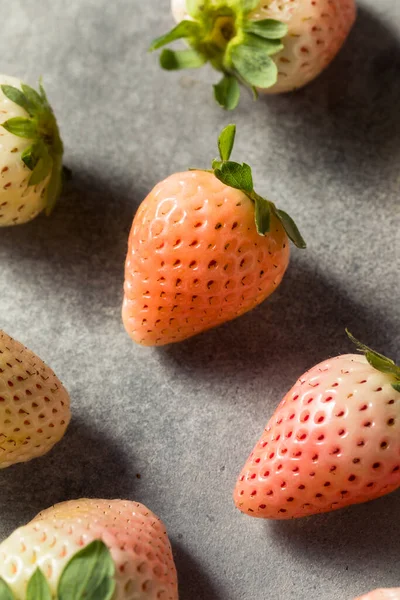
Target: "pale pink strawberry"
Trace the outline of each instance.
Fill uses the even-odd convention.
[[[130,234],[125,270],[125,292],[122,315],[126,330],[135,341],[146,346],[162,345],[182,340],[244,314],[266,299],[280,284],[289,262],[289,236],[300,247],[306,247],[291,218],[250,189],[251,171],[248,166],[223,160],[214,161],[214,171],[191,171],[175,174],[158,184],[141,204],[135,217]],[[231,169],[235,169],[235,188],[229,185]],[[270,217],[269,224],[259,215],[266,210]],[[248,191],[239,188],[241,175]]]
[[[400,484],[400,369],[391,361],[360,344],[367,356],[354,354],[338,356],[321,363],[303,375],[282,400],[250,456],[238,480],[234,494],[235,505],[249,516],[286,519],[328,511],[377,498],[398,488]]]
[[[222,0],[194,0],[188,5],[187,0],[172,0],[172,13],[179,26],[164,37],[158,38],[151,49],[157,49],[175,39],[184,38],[193,49],[192,55],[181,55],[177,52],[166,49],[161,57],[161,65],[167,69],[196,67],[209,60],[214,68],[223,73],[223,81],[216,88],[216,99],[224,108],[233,109],[239,100],[238,87],[232,78],[237,78],[240,83],[257,88],[268,93],[288,92],[304,86],[316,77],[329,65],[340,49],[353,25],[356,14],[355,0],[251,0],[247,2]],[[246,48],[242,51],[237,52],[237,46]],[[273,22],[284,26],[272,26]],[[199,27],[195,28],[194,23],[198,23]],[[267,58],[263,59],[262,50]],[[257,23],[257,30],[252,23]]]
[[[31,522],[13,532],[10,537],[0,544],[0,577],[9,585],[17,600],[25,599],[27,583],[38,567],[47,580],[53,595],[56,591],[61,573],[71,558],[80,550],[94,540],[102,540],[109,549],[115,565],[116,588],[112,600],[178,600],[176,571],[167,534],[163,523],[151,511],[141,504],[129,501],[111,500],[81,499],[62,503],[42,512]]]
[[[184,339],[239,316],[253,308],[270,295],[280,284],[289,262],[289,241],[280,223],[274,221],[271,234],[260,238],[255,227],[252,203],[242,192],[225,186],[210,173],[192,171],[173,175],[156,186],[143,202],[134,220],[130,234],[125,273],[125,295],[123,309],[123,318],[126,329],[134,340],[144,345],[162,345]]]
[[[400,588],[394,588],[390,589],[388,588],[386,589],[377,589],[366,594],[354,600],[400,600]]]
[[[32,352],[0,330],[0,469],[20,462],[24,462],[47,453],[64,435],[70,420],[70,400],[67,392],[59,380],[47,365]]]

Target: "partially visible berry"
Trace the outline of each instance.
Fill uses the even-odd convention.
[[[114,500],[81,499],[62,503],[42,512],[31,522],[13,532],[10,537],[0,544],[0,576],[13,592],[16,600],[25,600],[28,582],[39,568],[52,594],[58,592],[57,597],[61,598],[60,587],[75,583],[77,590],[84,585],[93,584],[95,558],[103,560],[103,586],[99,586],[99,594],[89,596],[98,600],[165,600],[178,600],[177,577],[169,540],[163,523],[144,505],[130,501]],[[99,539],[110,551],[112,565],[107,560],[103,546],[97,544],[88,556],[84,555],[69,578],[69,582],[63,581],[66,577],[65,571],[73,556]],[[89,595],[81,594],[80,598]]]
[[[259,0],[192,0],[189,5],[187,0],[172,0],[172,12],[178,25],[167,34],[156,39],[151,46],[152,51],[183,38],[191,49],[180,51],[164,49],[160,58],[161,66],[168,70],[199,67],[208,62],[218,71],[222,72],[222,80],[214,88],[216,101],[226,109],[234,109],[240,100],[240,83],[255,92],[279,93],[292,91],[305,85],[319,75],[332,61],[340,49],[353,25],[356,14],[355,0],[275,0],[266,2]]]
[[[62,168],[63,146],[54,114],[41,84],[39,93],[16,78],[0,75],[0,227],[27,223],[44,210],[49,214],[61,192],[62,182]]]
[[[382,589],[377,589],[366,594],[355,600],[400,600],[400,588],[394,588],[390,589],[390,588],[385,589],[381,588]]]
[[[67,392],[57,377],[46,364],[32,352],[0,330],[0,469],[21,462],[25,462],[45,454],[63,437],[70,420],[70,400]]]

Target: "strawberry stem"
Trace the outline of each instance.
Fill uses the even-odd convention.
[[[302,249],[306,248],[306,244],[298,228],[292,218],[285,212],[277,208],[274,203],[259,195],[254,189],[252,173],[251,167],[245,163],[241,164],[229,160],[233,149],[236,132],[236,126],[231,124],[226,127],[219,136],[218,145],[220,155],[220,159],[214,159],[212,163],[212,171],[217,179],[228,186],[241,191],[255,204],[255,222],[259,235],[264,236],[270,232],[271,218],[273,215],[280,222],[289,238],[297,247]]]
[[[254,91],[256,87],[265,89],[270,87],[276,83],[278,75],[277,67],[271,57],[283,48],[282,39],[287,33],[287,27],[284,23],[271,19],[260,20],[256,22],[251,20],[251,13],[257,6],[260,0],[190,0],[188,6],[189,17],[183,20],[169,32],[153,41],[150,47],[150,51],[159,49],[179,39],[184,39],[191,49],[184,54],[180,51],[164,49],[160,57],[161,67],[168,70],[187,68],[196,68],[208,62],[218,71],[223,74],[222,80],[214,88],[214,95],[217,102],[226,110],[232,110],[237,106],[240,96],[240,84]]]
[[[396,391],[400,392],[400,367],[391,359],[375,351],[358,340],[351,334],[346,327],[346,332],[349,338],[356,346],[358,350],[364,354],[368,362],[372,367],[381,372],[393,376],[395,380],[391,385]]]

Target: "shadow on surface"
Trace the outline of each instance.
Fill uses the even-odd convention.
[[[369,173],[376,178],[376,171],[369,170],[379,168],[384,172],[393,173],[392,165],[400,151],[400,113],[398,109],[400,102],[400,43],[397,35],[373,13],[359,6],[356,23],[339,55],[322,75],[309,85],[294,93],[262,98],[268,109],[267,120],[274,116],[278,121],[288,117],[294,121],[291,131],[294,144],[299,135],[302,149],[298,160],[310,160],[318,162],[319,157],[314,155],[317,147],[332,150],[325,169],[334,170],[339,177],[340,168],[349,161],[348,178],[368,177]]]
[[[282,283],[276,292],[256,309],[235,320],[178,344],[159,348],[160,359],[169,367],[190,370],[190,376],[201,379],[206,371],[208,378],[220,378],[222,374],[242,382],[248,379],[250,372],[252,378],[259,376],[266,379],[278,371],[286,377],[290,387],[303,371],[332,355],[356,351],[344,332],[346,326],[356,336],[390,356],[395,340],[390,340],[391,325],[390,316],[378,313],[376,309],[361,307],[326,273],[319,272],[316,266],[295,255]]]
[[[50,217],[40,216],[28,224],[0,229],[0,258],[5,261],[10,257],[14,260],[23,261],[46,262],[46,266],[54,267],[54,276],[68,277],[68,285],[92,285],[106,274],[114,275],[108,280],[107,285],[114,287],[117,283],[119,292],[123,276],[123,267],[126,255],[128,234],[138,205],[142,198],[140,193],[126,187],[120,181],[106,180],[97,174],[92,174],[81,171],[78,166],[71,164],[72,179],[65,184],[65,190],[54,211]],[[26,277],[37,278],[37,273],[32,269],[26,269]],[[68,276],[78,273],[78,277]],[[114,276],[119,273],[119,279]]]
[[[274,543],[283,548],[297,557],[301,556],[303,562],[312,563],[316,561],[323,561],[335,568],[335,562],[344,560],[350,568],[359,569],[361,565],[366,565],[371,556],[375,556],[375,563],[386,564],[392,566],[391,560],[400,552],[400,525],[398,517],[400,490],[378,500],[325,514],[289,521],[272,521],[265,524],[266,535],[273,537]]]
[[[131,498],[134,476],[124,458],[123,451],[107,438],[102,431],[96,432],[83,422],[73,418],[63,439],[45,456],[27,463],[17,464],[0,472],[0,513],[5,521],[11,523],[11,528],[28,521],[41,510],[58,502],[85,497],[104,498],[110,497],[110,489],[115,490],[115,495],[121,498]]]
[[[207,575],[199,566],[186,550],[179,542],[173,539],[172,544],[174,558],[178,574],[179,590],[179,596],[180,600],[192,600],[196,597],[196,600],[219,600],[220,597]]]

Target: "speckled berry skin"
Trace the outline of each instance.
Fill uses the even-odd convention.
[[[279,93],[292,91],[304,86],[318,76],[332,61],[340,49],[352,28],[356,15],[355,0],[262,0],[251,16],[252,20],[273,19],[281,21],[288,25],[288,35],[283,39],[284,49],[272,57],[278,68],[278,80],[274,86],[260,91],[266,93]],[[186,8],[186,0],[172,0],[172,12],[177,22],[187,17]]]
[[[70,420],[70,400],[67,392],[59,380],[49,367],[32,352],[0,330],[0,469],[21,462],[25,462],[46,453],[63,437]]]
[[[30,523],[14,531],[0,546],[0,575],[9,585],[16,595],[17,600],[24,600],[27,582],[37,567],[40,567],[49,582],[52,592],[55,593],[61,572],[70,558],[85,546],[96,539],[101,539],[108,547],[114,560],[116,569],[116,589],[112,600],[178,600],[177,577],[169,540],[164,526],[160,519],[142,504],[129,501],[113,500],[82,499],[62,503],[42,512]]]
[[[123,319],[126,330],[135,342],[149,346],[177,342],[237,317],[252,309],[266,298],[279,286],[289,262],[289,241],[280,223],[273,217],[270,234],[261,237],[257,232],[254,219],[254,204],[243,192],[223,185],[211,172],[191,171],[173,175],[157,185],[140,206],[131,229],[125,272],[125,296],[123,306]]]
[[[355,600],[400,600],[400,588],[395,588],[389,589],[378,589],[370,592],[360,597]]]
[[[32,173],[21,159],[21,154],[33,141],[16,136],[0,127],[0,227],[23,224],[35,218],[46,206],[45,192],[49,177],[34,187],[27,184]],[[0,124],[12,118],[19,117],[27,118],[29,113],[6,97],[0,87]],[[9,85],[21,89],[21,83],[18,79],[0,74],[0,85]]]
[[[391,385],[393,378],[374,369],[362,355],[351,354],[336,357],[319,364],[301,377],[281,402],[251,454],[238,480],[234,494],[235,505],[246,514],[256,517],[287,519],[325,512],[377,498],[398,488],[400,484],[400,394]]]

